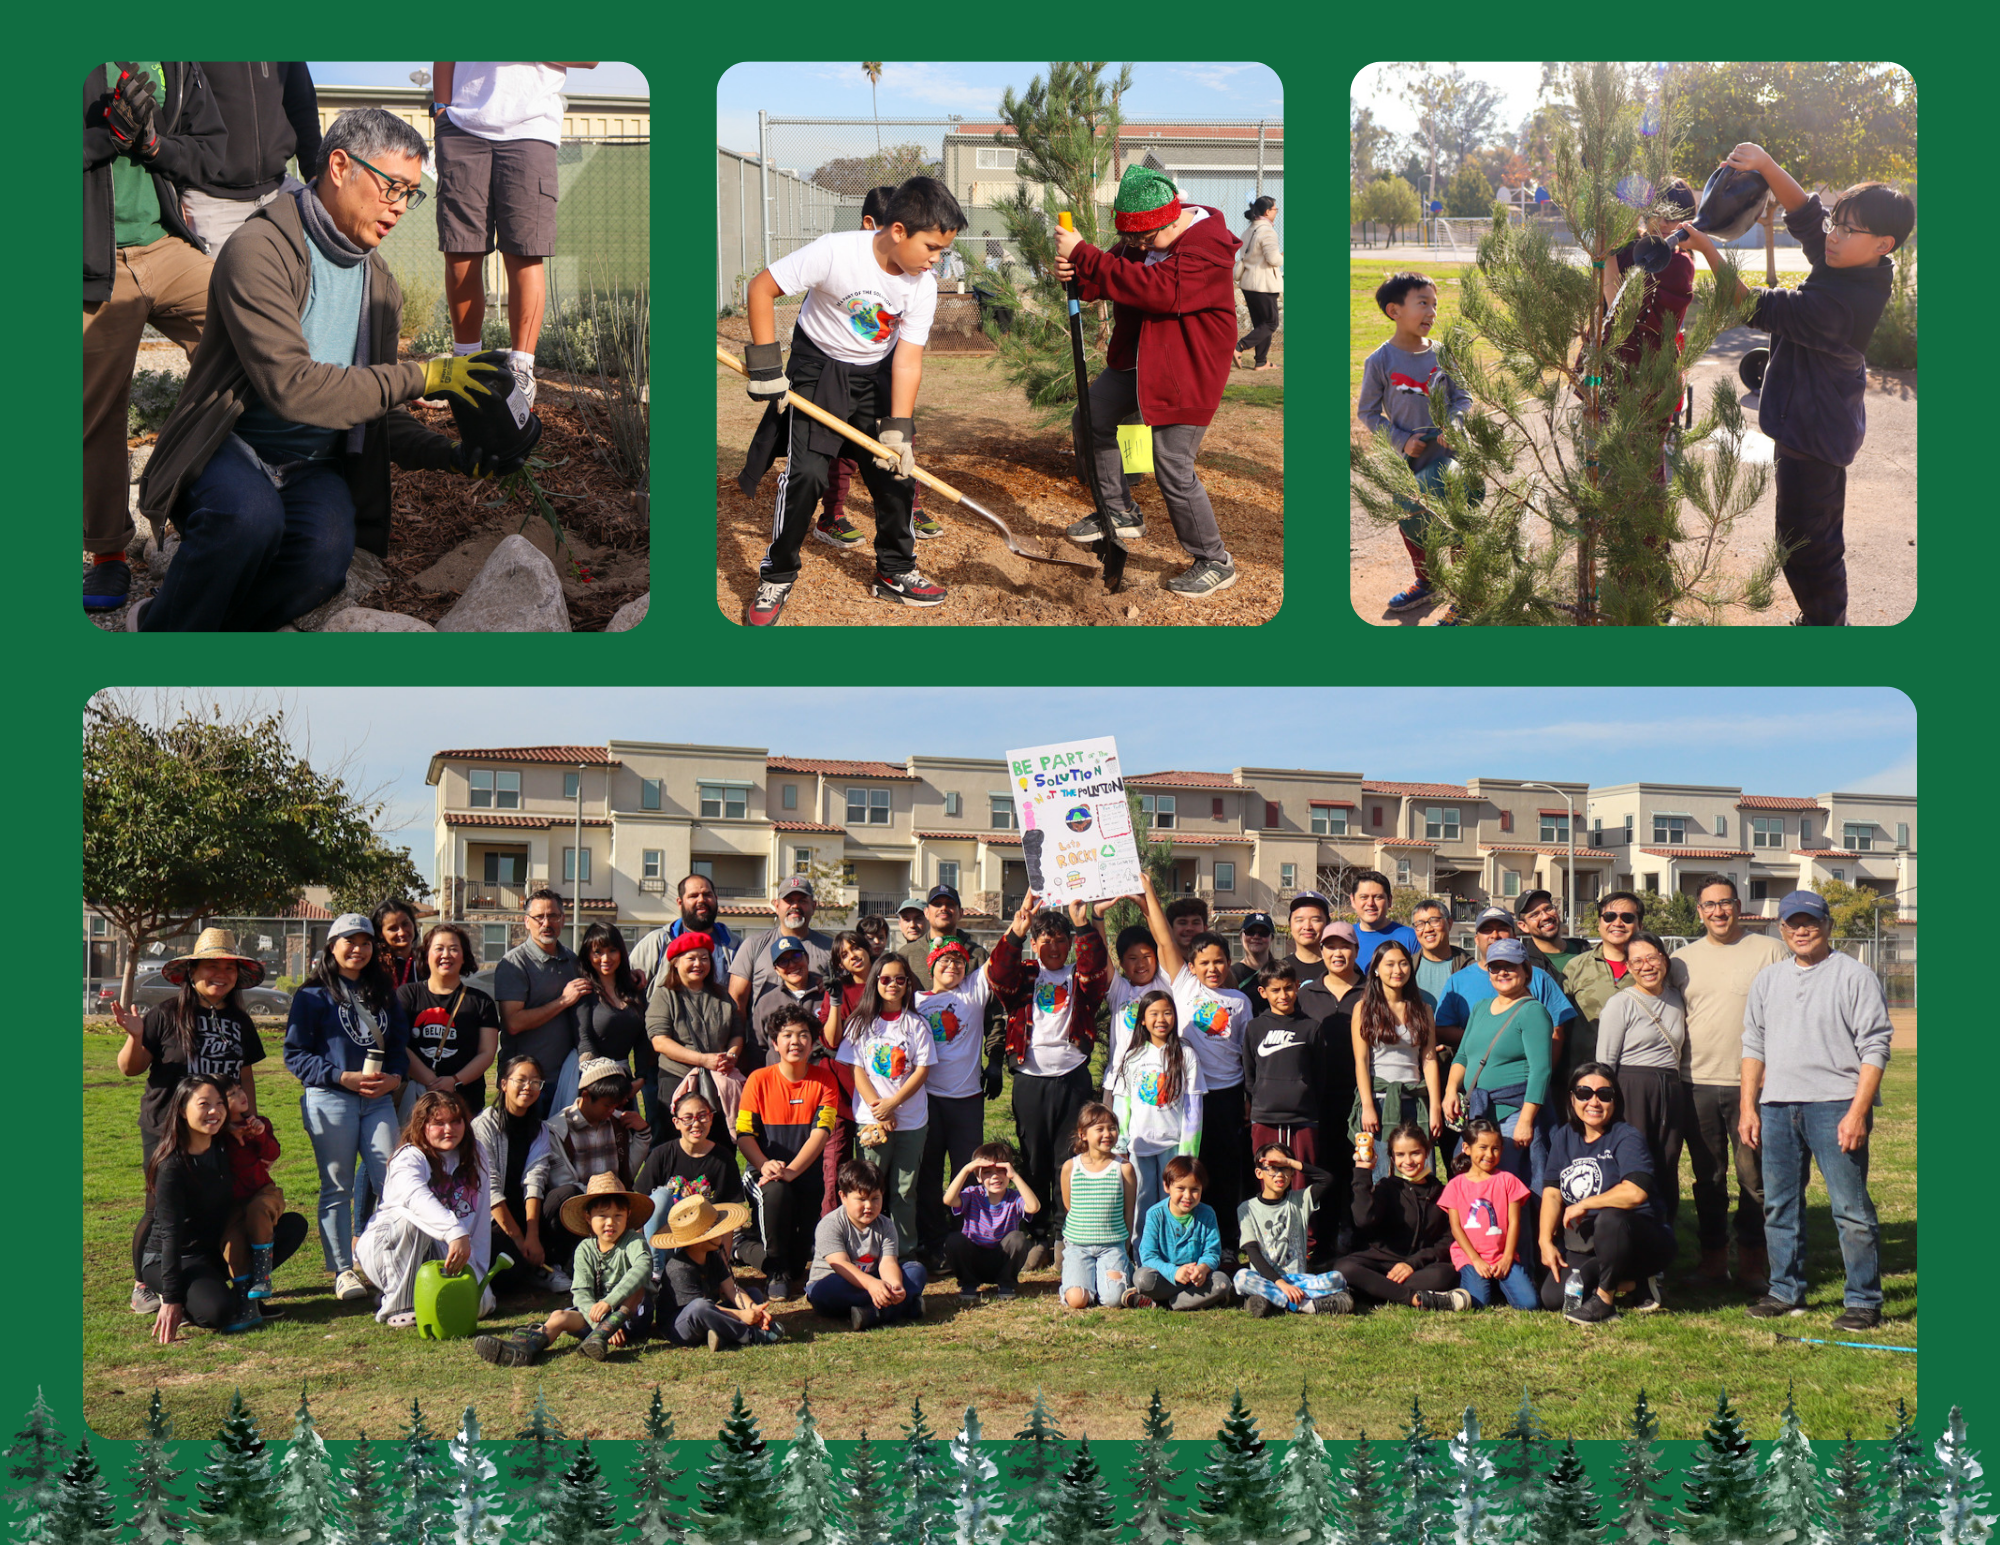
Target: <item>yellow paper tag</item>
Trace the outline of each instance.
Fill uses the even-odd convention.
[[[1153,450],[1151,427],[1143,424],[1119,426],[1117,431],[1123,471],[1128,475],[1153,473]]]

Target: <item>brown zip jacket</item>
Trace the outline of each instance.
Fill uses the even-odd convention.
[[[156,523],[172,519],[184,491],[228,438],[253,391],[277,414],[295,422],[342,430],[366,424],[361,453],[342,457],[356,506],[357,546],[386,557],[390,525],[389,462],[414,470],[449,468],[454,441],[425,429],[397,405],[422,395],[425,367],[418,361],[397,362],[402,300],[400,288],[378,249],[369,255],[368,317],[370,358],[387,362],[352,368],[316,362],[310,356],[300,322],[311,290],[307,236],[289,191],[252,216],[222,250],[211,278],[206,326],[177,406],[163,428],[140,482],[140,512]]]

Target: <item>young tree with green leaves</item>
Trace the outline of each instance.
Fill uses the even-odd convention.
[[[288,1545],[341,1545],[349,1533],[344,1526],[342,1500],[325,1444],[316,1429],[303,1385],[291,1440],[278,1465],[277,1498],[279,1513],[291,1535]]]
[[[566,1436],[559,1420],[548,1407],[543,1386],[538,1382],[535,1400],[526,1421],[503,1451],[509,1463],[510,1493],[521,1518],[521,1545],[533,1545],[542,1540],[562,1540],[549,1532],[555,1513],[567,1461]]]
[[[54,1504],[57,1486],[70,1458],[66,1442],[40,1387],[25,1423],[4,1451],[12,1484],[7,1495],[13,1513],[22,1520],[20,1538],[31,1541]]]
[[[1573,1440],[1566,1439],[1562,1450],[1537,1488],[1538,1501],[1532,1529],[1524,1536],[1535,1545],[1595,1545],[1605,1537],[1600,1524],[1601,1509],[1586,1466],[1576,1453]]]
[[[417,1399],[412,1398],[409,1421],[396,1452],[391,1481],[395,1502],[396,1539],[403,1545],[438,1545],[452,1536],[451,1485],[438,1454],[439,1436],[431,1431]]]
[[[903,1440],[897,1459],[895,1485],[897,1495],[896,1536],[903,1545],[943,1545],[952,1538],[953,1506],[951,1478],[940,1450],[940,1442],[922,1411],[920,1396],[912,1401],[910,1420],[903,1429]]]
[[[1413,1397],[1411,1417],[1404,1427],[1395,1465],[1394,1482],[1398,1498],[1397,1539],[1407,1545],[1445,1545],[1454,1538],[1451,1484],[1440,1459],[1438,1435],[1431,1430],[1418,1398]]]
[[[1469,160],[1462,165],[1446,187],[1442,197],[1446,215],[1457,218],[1491,218],[1495,189],[1476,163]]]
[[[967,1406],[961,1431],[949,1443],[948,1450],[953,1502],[952,1545],[996,1545],[1005,1538],[1012,1515],[1004,1507],[1009,1498],[1000,1481],[998,1468],[981,1448],[981,1432],[975,1407]]]
[[[560,1478],[555,1505],[542,1537],[566,1545],[611,1545],[619,1533],[616,1509],[601,1469],[592,1454],[587,1436],[580,1443],[578,1452]]]
[[[1116,1513],[1101,1472],[1089,1449],[1087,1435],[1080,1439],[1077,1452],[1059,1480],[1056,1504],[1048,1537],[1073,1545],[1111,1545],[1117,1533]]]
[[[1759,1538],[1760,1516],[1755,1452],[1725,1391],[1719,1391],[1715,1411],[1706,1426],[1683,1481],[1684,1500],[1679,1537],[1689,1545],[1736,1545]]]
[[[1502,1539],[1501,1521],[1506,1510],[1497,1481],[1495,1465],[1482,1449],[1476,1412],[1468,1406],[1459,1433],[1446,1444],[1453,1475],[1452,1516],[1453,1520],[1452,1545],[1489,1545]]]
[[[1761,1479],[1759,1504],[1766,1545],[1809,1545],[1826,1523],[1823,1483],[1809,1440],[1803,1431],[1790,1385],[1781,1417],[1779,1435],[1764,1463]]]
[[[1878,1536],[1883,1545],[1928,1545],[1937,1538],[1938,1481],[1925,1446],[1916,1431],[1913,1415],[1899,1399],[1885,1454],[1878,1465]]]
[[[1178,1511],[1182,1498],[1170,1488],[1183,1472],[1173,1466],[1173,1455],[1168,1446],[1173,1436],[1173,1425],[1156,1386],[1151,1395],[1130,1469],[1128,1487],[1133,1509],[1132,1526],[1139,1545],[1182,1545],[1185,1533]]]
[[[776,1519],[768,1447],[753,1413],[747,1408],[739,1385],[733,1394],[730,1411],[711,1450],[711,1459],[697,1483],[699,1510],[696,1522],[703,1539],[717,1545],[753,1545],[773,1529]]]
[[[1038,1386],[1024,1426],[1015,1433],[1004,1454],[1007,1491],[1020,1525],[1019,1531],[1023,1545],[1056,1538],[1048,1533],[1059,1479],[1066,1464],[1065,1437],[1045,1403],[1043,1392]]]
[[[1500,1508],[1506,1520],[1502,1533],[1520,1539],[1533,1529],[1533,1522],[1540,1512],[1542,1480],[1541,1469],[1550,1437],[1534,1407],[1530,1392],[1524,1387],[1519,1405],[1507,1427],[1494,1439],[1494,1456]]]
[[[186,1532],[178,1511],[183,1497],[171,1487],[182,1471],[173,1467],[169,1446],[174,1435],[171,1421],[164,1411],[157,1385],[151,1393],[144,1430],[133,1444],[127,1475],[127,1494],[132,1498],[133,1516],[130,1526],[138,1545],[179,1545]]]
[[[207,1464],[197,1481],[198,1508],[190,1523],[201,1535],[205,1545],[258,1545],[279,1526],[280,1521],[268,1450],[238,1388],[235,1392]]]
[[[1392,1538],[1393,1504],[1387,1478],[1364,1428],[1341,1474],[1341,1494],[1338,1518],[1342,1545],[1389,1545]]]
[[[1658,1420],[1641,1388],[1627,1422],[1614,1472],[1616,1481],[1614,1522],[1625,1545],[1663,1545],[1670,1535],[1670,1521],[1660,1509],[1662,1500],[1657,1489],[1667,1472],[1657,1461]]]
[[[791,1443],[777,1465],[777,1512],[790,1545],[835,1545],[840,1536],[842,1501],[834,1465],[811,1408],[809,1384],[802,1394]]]
[[[116,1530],[116,1513],[105,1481],[90,1451],[87,1438],[80,1441],[74,1457],[58,1478],[54,1505],[43,1520],[36,1538],[48,1545],[112,1545]]]
[[[1873,1523],[1874,1488],[1869,1468],[1849,1430],[1828,1473],[1826,1518],[1814,1545],[1870,1545],[1875,1538]]]
[[[644,1434],[638,1443],[632,1471],[636,1510],[633,1526],[638,1545],[677,1545],[685,1537],[680,1509],[682,1500],[675,1488],[684,1472],[672,1463],[675,1434],[673,1418],[663,1405],[660,1388],[656,1383],[652,1391],[649,1409],[644,1421]]]
[[[1238,1387],[1233,1393],[1230,1408],[1211,1448],[1209,1460],[1197,1481],[1198,1511],[1193,1521],[1204,1540],[1221,1544],[1262,1540],[1276,1525],[1276,1508],[1268,1449]]]
[[[1946,1430],[1934,1448],[1939,1470],[1939,1545],[1983,1545],[1992,1535],[1995,1516],[1978,1511],[1988,1504],[1987,1494],[1979,1485],[1984,1473],[1976,1453],[1968,1445],[1962,1408],[1953,1405],[1949,1413]]]
[[[447,1443],[450,1533],[447,1537],[455,1545],[502,1545],[512,1516],[502,1510],[508,1499],[494,1463],[484,1455],[475,1409],[466,1407],[459,1432]]]
[[[1733,608],[1768,609],[1782,553],[1769,546],[1739,575],[1732,565],[1731,532],[1764,491],[1769,475],[1738,458],[1744,422],[1734,380],[1718,383],[1708,412],[1663,455],[1681,393],[1683,369],[1747,314],[1731,267],[1721,289],[1706,279],[1683,323],[1684,349],[1670,341],[1620,357],[1643,308],[1644,276],[1636,268],[1610,305],[1601,281],[1614,252],[1639,235],[1642,218],[1675,218],[1661,191],[1673,176],[1678,130],[1671,97],[1648,103],[1616,65],[1569,66],[1570,111],[1556,123],[1551,192],[1585,263],[1573,263],[1540,227],[1494,222],[1464,283],[1459,315],[1437,339],[1444,368],[1433,380],[1432,414],[1457,465],[1437,489],[1421,488],[1403,447],[1365,432],[1354,439],[1352,496],[1381,525],[1400,521],[1419,505],[1432,514],[1424,538],[1430,582],[1469,623],[1523,625],[1640,625],[1721,621]],[[1455,428],[1447,410],[1451,382],[1470,394],[1474,405]]]
[[[845,1521],[844,1545],[887,1545],[895,1536],[893,1521],[894,1508],[890,1477],[863,1428],[843,1476]]]
[[[1337,1545],[1339,1533],[1334,1520],[1338,1509],[1338,1489],[1332,1462],[1316,1426],[1307,1391],[1302,1387],[1300,1404],[1296,1412],[1292,1442],[1279,1460],[1276,1501],[1279,1525],[1292,1545]]]
[[[359,1436],[341,1477],[347,1526],[346,1545],[385,1545],[390,1539],[393,1500],[389,1490],[387,1474],[377,1460],[365,1430]]]

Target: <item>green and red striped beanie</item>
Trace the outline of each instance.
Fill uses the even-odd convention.
[[[1137,164],[1127,167],[1122,176],[1114,205],[1115,228],[1122,234],[1139,234],[1163,228],[1178,219],[1183,207],[1176,187],[1162,172]]]

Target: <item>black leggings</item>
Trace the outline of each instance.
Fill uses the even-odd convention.
[[[1427,1291],[1448,1291],[1458,1285],[1458,1270],[1447,1260],[1416,1268],[1411,1277],[1400,1283],[1391,1281],[1386,1272],[1393,1266],[1406,1263],[1403,1258],[1387,1250],[1372,1248],[1337,1259],[1333,1268],[1345,1278],[1349,1286],[1364,1297],[1378,1302],[1407,1304],[1412,1294]]]
[[[1279,323],[1279,295],[1274,292],[1255,292],[1244,289],[1243,293],[1253,329],[1235,345],[1238,352],[1255,347],[1255,363],[1260,365],[1266,363],[1272,337]]]
[[[968,1240],[961,1232],[948,1235],[942,1246],[949,1270],[957,1277],[960,1292],[974,1292],[982,1282],[991,1282],[1010,1289],[1016,1285],[1031,1243],[1029,1236],[1019,1228],[1008,1233],[996,1246]]]
[[[814,1257],[814,1235],[820,1218],[823,1184],[819,1163],[815,1162],[807,1172],[794,1179],[755,1183],[764,1252],[766,1274],[802,1279]]]
[[[182,1256],[181,1267],[183,1309],[189,1322],[212,1330],[231,1323],[240,1316],[242,1301],[219,1250]],[[291,1257],[307,1236],[310,1227],[301,1213],[287,1212],[278,1219],[273,1232],[273,1270]],[[135,1277],[156,1292],[162,1292],[164,1262],[157,1256],[142,1256],[144,1233],[134,1239]]]
[[[1590,1248],[1581,1250],[1564,1246],[1562,1253],[1570,1268],[1582,1267],[1586,1293],[1602,1287],[1615,1291],[1622,1282],[1640,1283],[1669,1266],[1675,1257],[1675,1241],[1671,1230],[1648,1211],[1607,1207],[1591,1212]],[[1555,1311],[1563,1306],[1565,1272],[1548,1272],[1541,1285],[1543,1307]]]
[[[1246,1093],[1243,1085],[1204,1094],[1200,1159],[1208,1174],[1208,1187],[1202,1198],[1215,1212],[1223,1250],[1234,1251],[1239,1243],[1237,1209],[1246,1194],[1250,1170],[1250,1134],[1246,1114]]]
[[[1031,1232],[1045,1237],[1059,1225],[1063,1211],[1057,1184],[1060,1165],[1070,1156],[1078,1119],[1092,1095],[1089,1065],[1084,1063],[1055,1078],[1016,1072],[1012,1085],[1012,1107],[1016,1125],[1022,1177],[1044,1204],[1031,1221]]]

